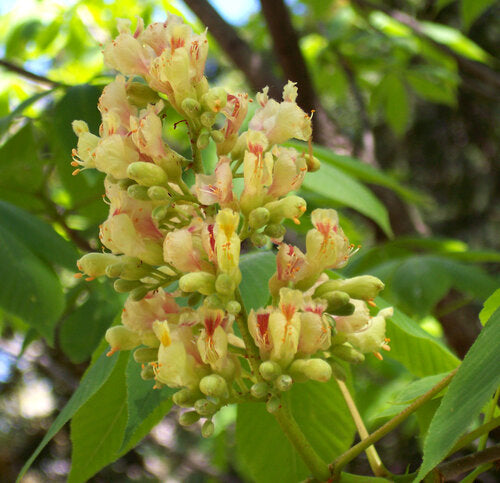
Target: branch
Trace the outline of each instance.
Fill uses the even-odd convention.
[[[460,475],[485,463],[494,462],[500,459],[500,445],[496,445],[479,452],[459,458],[455,460],[441,464],[436,470],[439,476],[443,478],[439,481],[449,480]]]
[[[5,69],[18,74],[21,76],[33,81],[49,85],[53,87],[69,87],[68,85],[50,79],[44,76],[39,75],[32,72],[28,71],[21,67],[11,62],[4,59],[0,59],[0,66],[4,67]]]

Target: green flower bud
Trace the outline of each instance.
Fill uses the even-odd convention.
[[[141,334],[141,343],[144,345],[149,346],[147,347],[158,349],[160,342],[154,333],[155,332],[153,332],[148,331]]]
[[[146,186],[142,186],[138,184],[134,184],[129,186],[127,190],[127,194],[133,199],[138,200],[147,201],[150,199],[148,195],[148,189]]]
[[[272,396],[267,402],[266,404],[266,408],[268,412],[272,414],[279,410],[281,406],[281,402],[280,398],[276,396]]]
[[[214,294],[207,296],[204,300],[204,304],[207,308],[214,309],[221,309],[225,306],[224,305],[220,297],[216,294]]]
[[[291,195],[276,201],[269,202],[265,206],[269,211],[271,215],[270,218],[270,222],[273,223],[280,224],[284,218],[291,219],[296,223],[300,223],[298,219],[306,210],[306,203],[304,199],[295,195]]]
[[[197,141],[197,145],[198,149],[202,150],[206,148],[209,144],[210,140],[210,136],[208,132],[204,130],[199,134]]]
[[[212,416],[218,409],[217,405],[207,399],[199,399],[195,402],[194,407],[196,411],[200,416],[207,417]]]
[[[224,378],[217,374],[212,374],[202,378],[200,382],[199,387],[202,393],[208,396],[226,399],[229,396],[227,384]]]
[[[157,92],[152,89],[146,84],[138,82],[131,82],[130,84],[126,84],[126,88],[127,100],[132,104],[140,108],[145,108],[149,104],[153,104],[159,101],[160,97],[158,96]]]
[[[270,217],[270,213],[266,208],[262,207],[258,207],[250,212],[248,221],[251,228],[256,230],[263,227],[267,224]]]
[[[331,314],[341,316],[348,316],[353,314],[355,310],[355,306],[351,303],[349,303],[345,305],[330,312]]]
[[[225,308],[228,313],[232,315],[237,315],[241,310],[241,306],[239,302],[232,300],[233,301],[229,301],[226,305]]]
[[[332,368],[325,360],[314,358],[312,359],[298,359],[293,362],[290,367],[290,371],[294,379],[298,376],[302,375],[310,379],[322,382],[326,382],[331,378],[332,372]]]
[[[347,293],[351,298],[363,300],[369,300],[375,298],[384,288],[384,283],[376,277],[369,275],[364,275],[347,279],[330,280],[322,284],[315,290],[314,297],[322,297],[328,292],[340,290]]]
[[[224,133],[219,130],[212,130],[210,133],[211,138],[212,138],[215,143],[221,143],[223,142],[225,138]]]
[[[321,165],[321,163],[317,158],[313,156],[305,155],[305,158],[308,172],[314,172],[320,169]]]
[[[214,432],[214,423],[210,420],[206,420],[202,427],[201,433],[204,438],[208,438],[212,436]]]
[[[142,283],[140,281],[134,280],[129,280],[119,279],[114,281],[114,288],[116,292],[120,293],[124,293],[129,292],[134,289],[138,287],[142,287]]]
[[[138,363],[145,363],[152,362],[158,360],[158,351],[157,349],[149,348],[140,348],[135,350],[133,354],[134,360]]]
[[[201,299],[202,295],[200,293],[196,292],[189,297],[187,302],[188,304],[188,306],[193,307],[199,303]]]
[[[286,228],[282,225],[278,224],[270,224],[265,228],[264,233],[270,237],[276,239],[280,238],[284,236],[286,232]]]
[[[161,186],[152,186],[147,189],[147,194],[150,200],[159,201],[170,200],[171,197],[168,191],[165,187]]]
[[[193,272],[185,275],[180,278],[179,283],[179,288],[184,292],[198,292],[204,295],[209,295],[215,293],[215,275],[207,272]]]
[[[203,105],[207,107],[210,111],[215,112],[220,112],[225,106],[227,102],[227,94],[225,89],[221,87],[214,87],[210,88],[208,92],[202,96],[202,101]]]
[[[128,165],[127,172],[128,177],[134,180],[139,184],[147,187],[166,184],[167,180],[167,175],[163,169],[153,163],[143,162],[135,162]]]
[[[127,190],[128,187],[135,183],[134,181],[128,178],[124,178],[117,181],[117,183],[118,187],[122,190]]]
[[[139,286],[130,291],[130,295],[129,296],[131,300],[135,301],[139,301],[143,299],[147,294],[150,290],[150,288],[146,286]]]
[[[332,369],[332,371],[334,378],[338,380],[345,381],[347,377],[346,371],[344,367],[341,364],[334,360],[330,360],[329,362]]]
[[[250,239],[252,243],[255,247],[260,248],[264,247],[267,243],[269,239],[268,238],[265,234],[256,232],[252,234]]]
[[[152,268],[151,266],[134,257],[122,256],[119,262],[109,266],[106,269],[106,275],[111,278],[117,278],[119,277],[126,280],[138,280],[147,276],[151,272]]]
[[[198,117],[201,110],[201,106],[199,102],[196,100],[192,98],[186,98],[182,101],[181,106],[182,110],[190,117]]]
[[[354,364],[358,364],[364,361],[366,357],[362,353],[355,349],[351,346],[347,344],[341,344],[343,345],[338,345],[330,347],[330,352],[335,356],[347,362]]]
[[[290,376],[286,374],[282,374],[276,379],[275,384],[276,388],[282,392],[290,390],[293,384],[293,380],[292,380],[291,376]]]
[[[195,411],[190,411],[188,412],[182,413],[179,417],[179,424],[183,426],[189,426],[197,422],[200,418],[200,414],[199,414]]]
[[[168,212],[168,206],[164,205],[160,206],[158,206],[153,209],[151,215],[153,220],[157,222],[158,223],[160,222],[167,216]]]
[[[271,361],[266,361],[261,363],[259,367],[259,371],[263,378],[268,381],[272,381],[278,377],[283,372],[280,366],[277,362]]]
[[[106,253],[88,253],[82,257],[77,261],[77,265],[78,269],[85,273],[90,277],[98,277],[106,274],[107,267],[116,263],[120,258],[115,255]]]
[[[217,277],[215,284],[215,288],[218,293],[222,295],[230,295],[235,291],[236,286],[234,278],[227,274],[223,273]]]
[[[196,392],[188,388],[184,388],[172,395],[172,399],[173,403],[181,407],[187,408],[188,407],[192,407],[197,399],[200,397],[200,393],[197,390]]]
[[[140,344],[140,339],[139,335],[135,332],[124,326],[121,325],[112,327],[107,330],[105,335],[105,339],[111,347],[111,354],[119,350],[130,350],[136,347]]]
[[[216,118],[216,113],[212,112],[203,112],[200,117],[200,121],[202,125],[208,128],[210,128],[215,124]]]
[[[141,371],[140,375],[143,380],[150,380],[154,379],[155,375],[154,372],[153,367],[149,365],[145,365],[141,370]]]
[[[266,383],[262,382],[258,382],[260,383],[256,383],[251,386],[250,391],[253,397],[257,399],[261,399],[267,396],[269,392],[269,387]]]
[[[338,291],[334,291],[332,292],[328,292],[324,294],[321,298],[325,300],[328,304],[327,307],[326,312],[330,313],[336,313],[340,309],[349,304],[350,298],[348,294],[344,292]]]

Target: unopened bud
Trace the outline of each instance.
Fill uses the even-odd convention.
[[[335,356],[349,363],[358,364],[364,361],[366,357],[362,353],[355,349],[351,346],[347,344],[341,344],[343,345],[332,346],[329,351]]]
[[[147,276],[151,272],[152,268],[151,266],[134,257],[122,256],[119,262],[108,266],[106,269],[106,275],[111,278],[117,278],[119,277],[126,280],[138,280]]]
[[[145,286],[139,286],[130,291],[130,293],[129,298],[134,301],[139,301],[143,299],[148,293],[150,290],[150,288]]]
[[[154,333],[155,332],[149,331],[145,331],[147,332],[144,332],[140,335],[141,343],[146,346],[152,348],[158,349],[160,342]]]
[[[338,380],[345,381],[347,377],[346,371],[343,366],[339,363],[333,360],[330,360],[329,362],[332,369],[332,371],[334,378]]]
[[[265,234],[274,239],[278,239],[284,236],[286,232],[286,229],[283,225],[279,224],[268,224],[265,229],[264,232]]]
[[[218,408],[217,405],[207,399],[199,399],[195,402],[194,407],[196,411],[200,416],[207,417],[211,416],[216,412]]]
[[[106,332],[105,339],[111,347],[111,353],[112,353],[118,350],[130,350],[136,347],[140,344],[140,340],[137,333],[122,325],[118,325],[110,328]]]
[[[214,428],[215,430],[214,423],[210,420],[206,420],[202,427],[201,433],[204,438],[208,438],[212,436],[214,432]]]
[[[141,370],[141,371],[140,375],[143,380],[149,380],[154,379],[155,376],[153,367],[150,365],[144,365],[144,366]]]
[[[200,293],[196,292],[189,297],[187,302],[188,304],[188,306],[193,307],[199,303],[201,299],[202,295]]]
[[[231,300],[233,301],[229,301],[226,305],[225,308],[228,313],[232,315],[237,315],[241,310],[241,304],[238,302],[234,300]]]
[[[314,172],[319,170],[321,166],[321,162],[315,157],[307,154],[306,153],[305,158],[308,172]]]
[[[132,82],[126,85],[127,100],[132,104],[140,108],[145,108],[149,104],[153,104],[160,100],[157,92],[152,89],[146,84],[141,83],[137,82]]]
[[[256,383],[251,386],[250,391],[253,397],[257,399],[261,399],[267,396],[267,395],[269,391],[269,387],[266,383],[262,382],[258,382],[260,383]]]
[[[198,292],[204,295],[209,295],[215,293],[215,277],[213,274],[206,272],[193,272],[184,275],[180,278],[179,282],[179,286],[182,291],[187,292]]]
[[[129,292],[134,289],[142,286],[142,282],[135,280],[129,280],[119,279],[114,281],[114,288],[116,292],[120,293],[124,293]]]
[[[134,184],[130,186],[129,186],[127,190],[127,194],[133,199],[143,201],[148,201],[149,199],[148,192],[148,188],[144,186],[142,186],[138,184]]]
[[[269,202],[265,206],[269,211],[271,215],[270,220],[271,223],[280,223],[285,218],[292,219],[298,223],[298,219],[306,210],[306,201],[302,198],[295,195],[291,195],[276,201]]]
[[[325,293],[333,291],[342,291],[347,293],[351,298],[365,300],[369,300],[375,298],[384,288],[384,283],[376,277],[369,275],[365,275],[346,279],[330,280],[322,284],[315,290],[314,297],[322,297]]]
[[[199,135],[196,144],[198,148],[198,149],[202,150],[206,148],[209,144],[210,140],[210,135],[207,131],[203,130]]]
[[[192,98],[186,98],[182,101],[181,106],[182,110],[190,117],[197,117],[201,111],[201,107],[200,103],[196,100]]]
[[[293,382],[292,377],[286,374],[279,375],[275,382],[275,385],[277,389],[283,392],[290,390],[293,384]]]
[[[212,138],[215,143],[221,143],[224,141],[225,137],[223,132],[219,130],[212,130],[210,133],[211,138]]]
[[[210,128],[215,124],[216,118],[216,113],[212,112],[208,111],[210,112],[203,112],[200,117],[200,121],[202,125],[208,128]]]
[[[218,293],[222,295],[229,295],[233,293],[236,287],[236,285],[233,277],[229,276],[228,274],[222,273],[217,278],[215,284],[215,288]]]
[[[263,207],[258,207],[250,212],[248,221],[251,228],[256,230],[263,227],[267,224],[270,217],[269,210]]]
[[[171,197],[168,191],[165,187],[161,186],[152,186],[147,189],[147,194],[150,200],[160,201],[169,200]]]
[[[280,398],[276,396],[272,396],[267,402],[266,404],[266,408],[268,412],[272,414],[279,410],[281,406],[281,402]]]
[[[197,399],[198,399],[200,395],[198,391],[194,391],[188,388],[184,388],[179,391],[173,394],[172,399],[173,403],[181,407],[192,407]]]
[[[216,294],[211,294],[204,299],[204,304],[207,308],[214,309],[222,309],[224,306],[223,302],[220,297]]]
[[[314,358],[312,359],[298,359],[293,362],[290,367],[290,371],[293,377],[303,375],[309,379],[324,382],[328,381],[331,377],[332,373],[332,368],[325,360]]]
[[[255,247],[260,248],[264,247],[267,243],[269,239],[265,234],[257,232],[256,232],[252,234],[250,239],[252,243]]]
[[[79,269],[90,277],[97,277],[105,275],[107,267],[117,262],[120,258],[115,255],[106,253],[89,253],[81,257],[77,262],[77,266]]]
[[[337,311],[346,305],[349,304],[350,298],[348,294],[344,292],[338,291],[331,291],[333,292],[328,292],[320,297],[328,303],[327,307],[326,312],[332,314],[336,313]]]
[[[197,422],[200,418],[200,414],[195,411],[191,411],[183,413],[179,416],[179,424],[183,426],[189,426]]]
[[[157,222],[161,222],[167,215],[168,211],[168,206],[162,205],[164,206],[158,206],[153,209],[151,215],[153,220]]]
[[[345,305],[330,312],[331,314],[339,316],[348,316],[353,314],[355,310],[355,305],[351,303],[349,303]]]
[[[227,102],[227,94],[224,88],[220,87],[212,87],[207,93],[202,96],[202,101],[203,105],[207,107],[210,111],[215,112],[220,112],[221,109],[224,108]]]
[[[199,387],[202,393],[208,396],[220,398],[226,398],[229,396],[227,384],[224,378],[217,374],[212,374],[202,378],[200,382]]]
[[[261,363],[259,367],[259,371],[263,378],[268,381],[272,381],[278,377],[283,372],[280,366],[277,362],[271,361],[266,361]]]
[[[147,187],[159,185],[164,185],[167,181],[167,175],[163,169],[152,163],[138,161],[130,164],[127,169],[127,173],[128,177],[134,180],[139,184]]]
[[[117,181],[117,186],[122,190],[127,190],[130,185],[134,184],[134,181],[128,178],[124,178]]]
[[[135,350],[133,354],[134,360],[138,363],[143,363],[152,362],[158,360],[158,351],[157,349],[149,348],[140,348]]]

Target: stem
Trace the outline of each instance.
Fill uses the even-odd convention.
[[[487,423],[491,421],[493,417],[498,401],[500,394],[500,386],[495,393],[494,397],[490,401],[489,405],[486,411],[485,416],[484,422]],[[488,431],[482,435],[482,436],[478,444],[478,451],[485,449],[488,437]]]
[[[193,162],[193,168],[196,173],[204,173],[204,169],[203,165],[201,152],[197,145],[198,132],[194,128],[192,124],[188,122],[188,128],[191,147]]]
[[[260,358],[259,350],[255,344],[248,329],[247,322],[248,316],[238,287],[235,292],[235,297],[241,306],[241,313],[236,317],[236,321],[244,342],[250,367],[254,376],[258,381],[262,381],[262,377],[259,372]]]
[[[312,447],[300,428],[292,414],[288,404],[283,397],[281,407],[274,414],[277,421],[290,442],[301,457],[315,478],[320,481],[328,481],[331,475],[327,464],[316,452]]]
[[[456,452],[466,446],[473,441],[483,434],[487,433],[500,425],[500,416],[482,425],[478,428],[468,434],[461,437],[448,454],[448,456]]]
[[[478,467],[468,475],[464,478],[462,479],[460,483],[473,483],[478,480],[476,480],[477,476],[490,469],[493,465],[492,463],[488,463],[482,465]]]
[[[365,426],[360,414],[345,382],[339,379],[335,379],[339,387],[347,405],[355,424],[359,435],[362,441],[369,437],[369,434]],[[390,474],[382,462],[374,446],[372,445],[365,450],[371,469],[375,476],[387,476]]]
[[[335,460],[331,466],[334,468],[335,474],[338,474],[346,464],[355,458],[367,448],[393,430],[421,406],[431,399],[448,385],[451,381],[457,370],[455,369],[436,385],[427,392],[418,398],[409,406],[399,414],[378,429],[365,439],[351,448]]]

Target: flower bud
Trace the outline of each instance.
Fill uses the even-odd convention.
[[[150,274],[152,267],[135,257],[123,256],[119,258],[119,262],[108,266],[106,269],[106,275],[111,278],[117,278],[119,277],[126,280],[138,280],[145,277]]]
[[[361,363],[365,360],[365,356],[360,352],[351,346],[347,344],[332,346],[330,350],[333,355],[345,361],[353,364],[357,364]]]
[[[331,377],[332,373],[332,368],[325,360],[314,358],[312,359],[300,359],[293,362],[290,367],[290,371],[293,377],[303,375],[309,379],[324,382],[328,381]]]
[[[349,304],[350,298],[348,294],[344,292],[338,291],[327,292],[327,293],[323,294],[321,298],[327,302],[327,307],[325,311],[328,313],[333,314],[337,313],[338,310]]]
[[[196,100],[192,98],[186,98],[182,101],[181,106],[182,110],[190,117],[194,118],[195,117],[199,116],[201,110],[201,106],[199,102]]]
[[[270,213],[266,208],[262,207],[258,207],[250,212],[248,221],[250,228],[257,230],[257,229],[261,228],[267,224],[270,217]]]
[[[132,104],[140,108],[145,108],[149,104],[154,104],[160,100],[157,92],[152,89],[147,85],[139,82],[132,82],[126,85],[127,100]]]
[[[216,118],[216,113],[212,112],[203,112],[200,117],[200,121],[202,125],[208,128],[210,128],[215,124]]]
[[[202,96],[202,102],[204,106],[213,112],[220,112],[220,110],[224,108],[227,102],[227,94],[224,88],[220,87],[212,87],[207,93]]]
[[[276,379],[275,384],[276,388],[282,392],[284,392],[290,390],[293,384],[293,380],[292,380],[291,376],[290,376],[286,374],[282,374]]]
[[[286,233],[286,229],[283,225],[279,224],[268,224],[265,229],[264,232],[265,234],[274,239],[278,239],[282,238],[285,234]]]
[[[135,350],[133,354],[134,360],[138,363],[144,363],[156,361],[158,358],[158,351],[157,349],[149,348],[140,348]]]
[[[226,305],[225,308],[228,313],[232,315],[237,315],[241,310],[241,304],[238,302],[234,300],[231,300],[233,301],[229,301]]]
[[[189,426],[197,422],[200,418],[200,414],[195,411],[191,411],[183,413],[179,416],[179,424],[183,426]]]
[[[351,298],[363,300],[369,300],[375,298],[384,288],[384,283],[376,277],[369,275],[365,275],[346,279],[330,280],[324,283],[317,288],[314,294],[314,297],[321,297],[327,292],[340,290],[347,293]]]
[[[168,191],[165,187],[159,186],[152,186],[147,189],[147,194],[150,200],[159,201],[169,200],[171,197]]]
[[[200,416],[207,417],[211,416],[216,412],[218,408],[217,405],[207,399],[199,399],[195,402],[194,407],[196,411]]]
[[[330,312],[330,313],[334,315],[341,316],[348,316],[352,315],[355,311],[355,305],[351,303],[349,303]]]
[[[306,210],[306,203],[304,199],[295,195],[291,195],[276,201],[268,203],[265,206],[269,211],[271,215],[270,220],[271,223],[281,223],[284,218],[292,219],[295,223],[299,223],[298,219]]]
[[[160,206],[158,206],[153,209],[151,215],[153,220],[159,223],[160,222],[167,216],[168,210],[168,206],[164,205]]]
[[[131,280],[117,279],[114,283],[114,288],[116,292],[120,293],[124,293],[129,292],[134,289],[143,286],[141,282],[137,280]]]
[[[212,374],[202,378],[199,385],[201,392],[207,396],[225,399],[229,396],[227,384],[224,378],[217,374]]]
[[[313,156],[305,155],[305,158],[308,172],[314,172],[319,170],[321,166],[321,162],[315,157]]]
[[[257,399],[261,399],[267,396],[267,395],[269,391],[269,387],[266,383],[262,382],[258,382],[260,383],[256,383],[251,386],[250,391],[253,397]]]
[[[137,287],[130,291],[129,298],[134,301],[139,301],[143,299],[148,293],[151,289],[150,288],[143,285]]]
[[[344,367],[339,363],[337,361],[331,360],[329,362],[332,369],[332,371],[334,378],[338,380],[345,381],[347,377],[346,371]]]
[[[189,297],[187,302],[188,304],[188,306],[193,307],[199,303],[201,299],[202,295],[200,293],[196,292]]]
[[[122,190],[127,190],[127,188],[131,185],[135,183],[134,181],[128,178],[125,178],[118,180],[116,183],[119,189]],[[111,176],[109,175],[108,175],[107,179]]]
[[[211,294],[204,299],[204,304],[207,308],[214,309],[222,309],[224,304],[223,303],[220,297],[216,294]]]
[[[128,350],[132,349],[136,347],[140,344],[140,339],[137,333],[122,325],[118,325],[110,328],[106,332],[105,339],[111,347],[111,354],[119,350]]]
[[[197,399],[198,399],[200,395],[198,391],[194,391],[188,388],[184,388],[179,391],[173,394],[172,399],[173,403],[181,407],[187,408],[188,407],[192,407]]]
[[[283,372],[279,364],[273,361],[266,361],[261,363],[259,367],[259,371],[263,378],[268,381],[272,381],[278,377]]]
[[[212,436],[214,432],[214,423],[210,420],[206,420],[202,427],[201,433],[204,438],[208,438]]]
[[[140,375],[143,380],[149,380],[154,379],[155,376],[153,367],[150,365],[145,365],[141,370],[141,371]]]
[[[179,281],[179,287],[182,291],[187,292],[198,292],[204,295],[212,295],[215,291],[215,277],[213,274],[206,272],[193,272],[182,276]]]
[[[158,349],[160,342],[159,340],[154,333],[154,332],[150,331],[146,331],[140,334],[142,335],[140,336],[142,344],[148,346],[146,347]]]
[[[266,408],[268,412],[272,414],[279,410],[281,406],[281,402],[280,398],[276,396],[272,396],[267,402],[266,404]]]
[[[229,276],[228,274],[222,273],[217,278],[215,282],[215,288],[218,293],[222,295],[230,295],[235,291],[236,285],[233,277]]]
[[[256,232],[251,235],[250,239],[252,243],[255,247],[260,248],[264,247],[267,243],[269,239],[265,234],[257,232]]]
[[[138,161],[130,164],[127,169],[127,173],[128,177],[134,180],[139,184],[147,187],[166,184],[167,180],[167,175],[163,169],[152,163]]]
[[[148,189],[146,186],[142,186],[138,184],[131,184],[127,189],[127,193],[131,198],[136,200],[147,201],[150,199],[148,195]]]
[[[77,267],[84,273],[90,277],[98,277],[106,274],[106,269],[111,265],[116,263],[119,259],[116,255],[105,253],[89,253],[81,257],[77,262]]]
[[[199,135],[196,143],[197,147],[201,150],[205,149],[208,145],[210,141],[210,134],[205,130],[203,130]]]
[[[215,143],[221,143],[223,142],[225,138],[224,133],[219,130],[212,130],[210,133],[211,138],[212,138]]]

